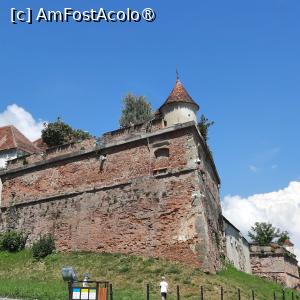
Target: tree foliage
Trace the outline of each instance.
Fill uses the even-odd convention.
[[[288,231],[284,231],[280,233],[278,238],[277,242],[279,245],[283,245],[285,241],[290,239]]]
[[[272,242],[276,242],[282,245],[286,239],[289,239],[289,235],[287,231],[280,232],[280,229],[279,229],[275,227],[270,223],[262,222],[257,222],[251,227],[251,231],[248,232],[249,237],[253,240],[252,241],[257,243],[262,246],[267,245],[268,245]]]
[[[145,96],[136,96],[130,93],[124,97],[123,100],[123,106],[122,113],[121,117],[119,121],[121,127],[126,127],[137,124],[145,122],[150,120],[153,116],[151,105],[147,100]]]
[[[209,127],[211,127],[214,123],[214,121],[209,121],[209,119],[204,116],[206,115],[202,114],[198,126],[200,132],[205,141],[209,140],[208,139],[208,133]]]
[[[65,123],[59,118],[55,122],[51,123],[44,124],[44,128],[42,131],[42,140],[50,147],[52,147],[62,145],[68,143],[75,142],[92,137],[89,133],[79,129],[74,129],[69,125]]]

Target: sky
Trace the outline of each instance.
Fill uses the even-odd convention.
[[[0,0],[0,125],[13,123],[33,140],[38,137],[44,121],[54,121],[58,116],[74,127],[86,130],[96,136],[117,128],[122,106],[122,98],[129,92],[139,95],[145,95],[155,110],[164,102],[175,83],[177,67],[181,81],[189,93],[200,106],[200,112],[215,122],[209,133],[209,142],[221,180],[221,195],[224,213],[246,234],[250,226],[257,220],[269,221],[283,230],[290,230],[300,258],[300,224],[297,219],[300,214],[300,175],[299,156],[300,140],[297,135],[300,128],[300,2],[296,0],[254,0],[250,1],[228,0],[155,1],[151,0],[136,1],[56,0]],[[66,7],[83,10],[104,8],[108,10],[141,10],[152,7],[156,14],[154,22],[78,23],[55,23],[11,24],[10,19],[11,8],[22,9],[31,8],[35,14],[40,8],[55,10],[60,10]]]

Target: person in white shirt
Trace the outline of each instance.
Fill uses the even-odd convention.
[[[88,282],[90,277],[88,273],[86,273],[85,272],[83,281],[82,286],[85,287],[89,287],[89,286]]]
[[[166,281],[164,276],[163,275],[162,280],[160,283],[160,287],[162,300],[166,300],[167,298],[168,287],[168,283]]]

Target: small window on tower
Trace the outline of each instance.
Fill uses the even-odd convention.
[[[168,158],[169,156],[169,149],[167,148],[162,148],[158,149],[154,152],[155,156],[157,159],[162,158]]]

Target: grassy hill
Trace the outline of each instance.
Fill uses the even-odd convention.
[[[199,299],[199,286],[204,286],[205,294],[205,299],[210,300],[220,299],[220,286],[224,287],[225,293],[224,300],[237,299],[237,289],[241,288],[241,299],[251,299],[251,289],[255,289],[256,299],[261,300],[272,300],[274,289],[278,294],[277,299],[282,299],[280,295],[282,287],[271,282],[240,272],[229,266],[217,275],[209,275],[196,268],[152,258],[147,259],[135,256],[127,256],[119,254],[101,254],[77,252],[73,253],[56,253],[39,262],[33,259],[30,251],[26,250],[16,253],[0,252],[0,296],[7,296],[25,299],[52,300],[67,300],[67,285],[62,280],[60,271],[63,266],[73,266],[79,276],[86,272],[91,273],[91,280],[107,280],[113,283],[114,291],[114,300],[140,300],[145,299],[146,289],[146,284],[150,283],[151,295],[150,299],[160,299],[158,285],[162,275],[166,275],[170,288],[170,300],[176,299],[176,285],[180,285],[181,299],[195,300]],[[291,291],[287,289],[287,300],[292,299]]]

